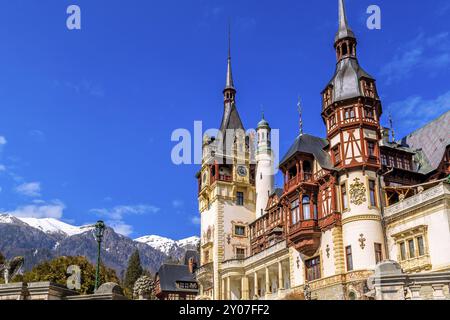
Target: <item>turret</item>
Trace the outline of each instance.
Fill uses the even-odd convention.
[[[274,191],[274,179],[273,156],[271,146],[271,129],[269,123],[265,120],[263,114],[262,120],[258,123],[257,130],[257,150],[256,157],[257,167],[255,180],[256,190],[256,216],[257,218],[263,215],[266,207],[269,196]]]

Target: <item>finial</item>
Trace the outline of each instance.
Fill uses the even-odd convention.
[[[301,99],[299,95],[298,97],[298,101],[297,105],[299,116],[299,127],[300,135],[303,135],[303,127],[302,112],[302,108]]]
[[[393,120],[391,112],[389,110],[389,124],[392,137],[392,142],[395,142],[395,132],[393,126]]]
[[[263,105],[261,105],[261,109],[262,117],[263,121],[265,119],[264,116],[264,109]]]

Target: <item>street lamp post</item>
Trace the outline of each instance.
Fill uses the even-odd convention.
[[[95,285],[94,294],[97,290],[99,285],[100,265],[100,259],[101,241],[102,243],[105,227],[105,226],[104,222],[100,220],[95,225],[94,235],[98,244],[97,261],[96,272]]]

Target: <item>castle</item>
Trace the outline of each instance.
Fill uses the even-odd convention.
[[[274,156],[271,147],[271,127],[265,117],[257,124],[255,144],[250,135],[246,135],[236,104],[236,90],[233,80],[230,53],[228,59],[222,122],[217,137],[204,136],[202,165],[197,175],[199,209],[201,217],[201,265],[196,274],[201,297],[213,299],[280,299],[294,293],[302,294],[308,299],[368,299],[381,292],[372,293],[367,281],[383,268],[384,261],[390,261],[405,279],[421,274],[434,275],[448,279],[432,283],[433,297],[449,297],[448,287],[450,266],[450,187],[448,177],[450,173],[450,111],[399,141],[391,140],[389,130],[380,126],[380,118],[383,111],[375,79],[360,66],[357,56],[357,38],[348,24],[343,0],[339,0],[339,28],[334,40],[337,63],[335,73],[322,92],[322,118],[327,131],[325,139],[301,132],[278,165],[285,180],[282,188],[274,188]],[[409,288],[404,287],[417,296],[419,288]]]

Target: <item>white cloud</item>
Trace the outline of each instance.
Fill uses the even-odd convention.
[[[156,213],[160,211],[160,208],[152,205],[122,205],[120,206],[116,206],[112,208],[91,209],[90,211],[100,216],[104,216],[109,218],[113,220],[120,220],[126,215],[146,214],[151,213]]]
[[[105,217],[109,220],[106,221],[107,226],[111,227],[118,233],[123,235],[128,236],[133,232],[132,226],[124,222],[124,217],[128,215],[133,215],[154,214],[159,212],[161,208],[151,205],[139,204],[141,205],[122,205],[109,208],[92,209],[89,211],[101,217]]]
[[[191,223],[196,224],[194,225],[199,225],[201,224],[201,220],[200,217],[196,216],[193,216],[191,219]]]
[[[183,207],[184,203],[182,200],[173,200],[172,202],[172,206],[175,208],[179,208]]]
[[[39,197],[40,195],[41,187],[39,182],[31,182],[29,183],[24,183],[16,187],[16,192],[18,192],[20,194],[31,197]]]
[[[133,232],[133,228],[131,225],[127,224],[122,221],[106,221],[106,224],[107,226],[112,228],[113,230],[119,234],[126,236],[128,236]]]
[[[401,131],[401,134],[405,135],[433,120],[450,109],[450,91],[449,91],[435,98],[430,99],[426,99],[419,95],[411,96],[402,101],[395,102],[388,105],[387,109],[391,111],[394,118],[394,129]]]
[[[7,142],[6,138],[4,136],[0,136],[0,145],[5,145]]]
[[[65,206],[60,200],[55,200],[48,203],[33,204],[20,206],[13,211],[7,213],[18,217],[31,218],[52,218],[59,219],[62,217]]]
[[[419,69],[426,70],[429,75],[434,76],[438,72],[444,70],[450,66],[450,56],[448,52],[450,49],[450,32],[443,32],[427,38],[422,31],[417,37],[399,48],[394,55],[392,60],[386,64],[381,70],[381,75],[386,77],[386,82],[389,84],[393,82],[402,80],[410,77],[413,71]]]

